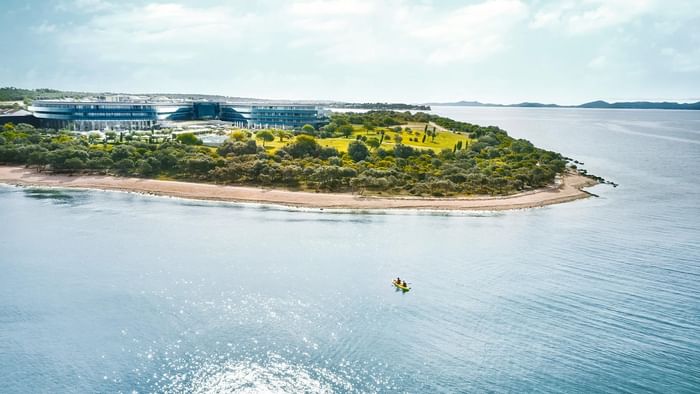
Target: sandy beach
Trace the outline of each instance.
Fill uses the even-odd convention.
[[[595,185],[596,181],[577,174],[568,174],[562,177],[560,184],[545,188],[509,196],[482,196],[450,198],[404,197],[370,197],[347,193],[323,193],[303,192],[254,187],[215,185],[211,184],[106,176],[80,175],[71,176],[40,173],[35,170],[19,166],[0,166],[0,182],[15,185],[97,189],[133,192],[192,199],[286,205],[293,207],[366,210],[381,209],[462,210],[507,210],[538,207],[572,201],[591,196],[583,188]]]

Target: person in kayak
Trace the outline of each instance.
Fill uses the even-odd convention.
[[[397,277],[394,282],[398,284],[401,284],[401,279],[398,277]]]
[[[407,283],[404,281],[398,283],[401,283],[403,287],[407,287]]]

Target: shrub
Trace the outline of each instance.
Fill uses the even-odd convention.
[[[353,161],[358,162],[366,159],[369,155],[369,150],[364,143],[358,141],[354,141],[349,144],[348,149],[348,154]]]
[[[177,140],[182,143],[188,145],[202,145],[203,142],[192,133],[184,133],[177,135]]]

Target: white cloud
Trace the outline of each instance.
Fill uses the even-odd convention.
[[[607,66],[608,61],[606,56],[604,55],[599,55],[594,58],[588,63],[588,67],[595,69],[601,69]]]
[[[544,28],[551,28],[562,29],[569,33],[576,34],[582,34],[592,32],[611,27],[620,26],[635,20],[642,15],[654,11],[659,4],[657,0],[589,0],[581,2],[573,2],[569,1],[557,3],[552,6],[545,6],[536,13],[530,23],[530,27],[535,29]]]
[[[629,70],[661,75],[668,71],[697,72],[700,57],[691,36],[700,34],[693,19],[700,16],[692,1],[683,6],[663,7],[659,0],[589,0],[556,2],[519,0],[472,0],[466,4],[451,5],[435,0],[298,0],[269,0],[258,2],[155,0],[145,4],[130,0],[63,0],[72,7],[54,18],[38,19],[31,31],[44,34],[42,38],[70,78],[132,82],[137,86],[166,86],[158,90],[196,90],[210,79],[213,87],[236,92],[245,86],[304,91],[302,81],[312,89],[337,98],[336,89],[375,90],[375,97],[384,94],[398,96],[404,87],[395,87],[391,81],[420,80],[420,88],[436,98],[445,89],[472,89],[481,83],[484,96],[492,90],[514,91],[513,84],[536,80],[564,80],[570,75],[595,69],[590,75],[643,80]],[[310,76],[295,81],[293,75]],[[360,88],[357,81],[368,81]]]
[[[184,62],[216,55],[219,61],[234,62],[234,50],[239,57],[247,53],[262,52],[273,46],[293,54],[303,51],[325,64],[355,65],[396,63],[397,59],[422,65],[443,65],[464,62],[472,63],[482,61],[508,47],[509,34],[528,15],[528,8],[522,0],[486,0],[460,8],[439,7],[423,2],[415,3],[404,0],[371,1],[367,0],[304,0],[285,3],[265,3],[268,8],[253,7],[259,14],[251,14],[234,5],[194,6],[175,3],[152,3],[141,5],[126,3],[111,3],[105,0],[75,0],[72,4],[76,11],[95,8],[103,11],[86,14],[87,20],[78,20],[75,25],[67,24],[57,30],[61,48],[69,57],[128,64],[158,64],[165,61]],[[278,50],[275,56],[285,56]]]
[[[517,0],[490,0],[482,3],[463,7],[433,20],[428,20],[427,26],[415,30],[414,36],[427,42],[432,46],[427,59],[430,63],[439,64],[450,63],[456,61],[478,61],[503,49],[506,45],[510,31],[517,23],[526,17],[528,11],[525,4]]]
[[[666,47],[661,50],[661,55],[670,63],[670,67],[673,71],[682,72],[693,72],[700,71],[700,49],[696,48],[685,52],[681,52],[673,48]]]
[[[293,2],[287,7],[290,13],[301,17],[343,15],[343,16],[368,14],[373,12],[375,8],[373,2],[365,0],[335,0],[327,1],[315,0],[313,1],[301,1]]]
[[[116,8],[115,4],[109,1],[103,0],[74,0],[68,1],[64,0],[55,3],[55,8],[59,11],[65,11],[85,13],[103,12],[108,10],[112,10]]]
[[[303,47],[316,49],[318,56],[330,63],[374,63],[395,62],[399,59],[420,64],[446,64],[465,61],[471,62],[480,61],[506,47],[507,37],[513,27],[527,15],[527,8],[521,0],[487,0],[476,4],[455,9],[443,7],[435,8],[426,4],[413,4],[400,0],[368,2],[341,1],[328,2],[306,1],[290,5],[287,10],[292,29],[291,33],[296,35],[290,46],[296,48]]]
[[[86,23],[68,27],[59,34],[60,43],[68,54],[92,60],[99,60],[108,62],[158,64],[165,62],[181,61],[200,57],[204,60],[211,61],[211,56],[231,49],[244,44],[242,37],[246,28],[259,22],[254,15],[239,13],[234,9],[227,7],[195,8],[173,3],[153,3],[141,7],[129,6],[92,16]]]
[[[38,26],[34,27],[33,29],[36,33],[43,34],[48,34],[53,33],[55,32],[57,27],[55,24],[51,24],[46,22],[44,22]]]

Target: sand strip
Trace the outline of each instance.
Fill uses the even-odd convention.
[[[482,196],[454,198],[389,197],[368,197],[347,193],[323,193],[303,192],[240,186],[224,186],[200,183],[106,176],[80,175],[75,176],[40,173],[35,170],[17,166],[0,166],[0,182],[14,185],[82,188],[136,192],[192,199],[270,204],[275,204],[296,207],[374,210],[375,209],[467,210],[505,210],[538,207],[546,205],[562,203],[589,197],[590,194],[580,189],[595,185],[596,181],[577,174],[568,174],[563,176],[559,185],[504,197]]]

